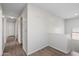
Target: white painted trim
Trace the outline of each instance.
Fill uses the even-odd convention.
[[[48,46],[49,45],[46,45],[42,47],[35,50],[31,52],[28,52],[27,55],[28,56],[35,52],[36,52]]]
[[[66,54],[67,54],[71,51],[67,51],[59,49],[53,46],[51,46],[49,47],[55,48],[55,49],[60,51]]]
[[[2,56],[4,51],[5,46],[5,42],[4,45],[2,52]]]
[[[48,45],[44,46],[31,52],[28,52],[27,55],[28,56],[35,52],[36,52],[48,46]],[[50,47],[55,48],[55,49],[60,51],[66,54],[67,54],[71,51],[67,51],[59,49],[53,46],[49,46]]]
[[[23,48],[23,49],[27,56],[27,50]]]

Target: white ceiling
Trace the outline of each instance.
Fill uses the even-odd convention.
[[[57,15],[55,16],[59,16],[63,18],[72,18],[78,16],[79,16],[79,3],[32,3],[35,5],[51,13],[52,14]],[[9,16],[13,16],[16,17],[20,15],[22,11],[25,6],[25,4],[23,3],[3,3],[2,6],[3,11],[3,15]]]
[[[25,5],[24,3],[2,3],[3,15],[7,16],[18,17],[22,11]]]
[[[47,11],[48,11],[53,14],[57,16],[59,16],[63,18],[72,18],[78,16],[79,16],[79,3],[37,3],[33,5],[36,5],[46,10]]]

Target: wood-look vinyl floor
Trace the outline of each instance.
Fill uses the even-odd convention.
[[[26,55],[22,47],[18,42],[19,41],[17,41],[12,37],[8,37],[7,41],[6,42],[5,47],[3,52],[3,56],[25,56]]]
[[[45,47],[45,48],[34,53],[29,56],[65,56],[67,55],[59,51],[48,46],[49,47]]]
[[[26,56],[26,55],[22,47],[18,42],[18,40],[17,42],[14,38],[10,37],[9,37],[6,42],[4,51],[3,52],[3,56]],[[28,56],[70,56],[68,55],[63,53],[55,49],[48,46],[49,47],[45,47],[45,48],[38,51]]]

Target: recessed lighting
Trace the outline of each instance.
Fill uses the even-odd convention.
[[[17,17],[7,16],[12,19],[13,19]]]

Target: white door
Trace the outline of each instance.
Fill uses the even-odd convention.
[[[7,25],[7,33],[8,31],[7,35],[10,36],[15,36],[15,23],[11,22],[8,22]]]

